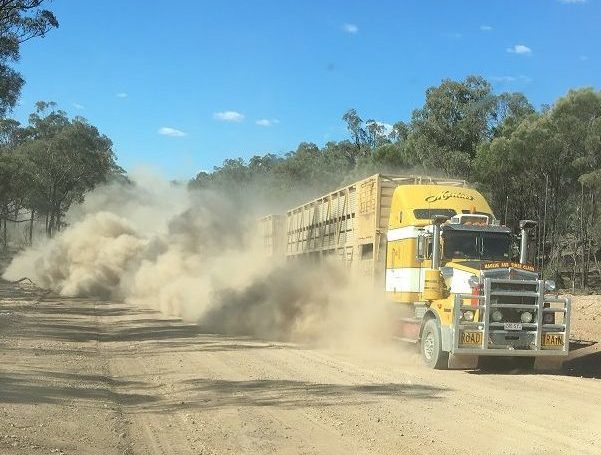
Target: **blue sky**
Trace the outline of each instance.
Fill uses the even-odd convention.
[[[413,109],[423,104],[425,89],[446,78],[461,79],[470,74],[480,74],[492,82],[496,91],[523,91],[536,106],[552,102],[570,88],[586,86],[601,87],[601,53],[599,45],[600,0],[380,1],[329,0],[325,1],[262,0],[198,1],[110,0],[96,1],[56,0],[48,4],[61,24],[45,38],[25,43],[18,69],[27,81],[14,116],[24,122],[37,100],[53,100],[72,115],[82,115],[113,140],[119,163],[130,171],[139,166],[151,166],[170,178],[190,178],[200,170],[210,170],[230,157],[287,152],[303,140],[322,144],[347,137],[341,115],[353,106],[364,119],[372,118],[387,123],[409,119]]]

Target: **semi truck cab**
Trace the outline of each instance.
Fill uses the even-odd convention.
[[[405,339],[418,341],[426,366],[439,369],[456,366],[466,368],[476,367],[479,357],[497,356],[522,357],[521,363],[557,368],[568,353],[569,337],[570,299],[553,295],[554,282],[542,280],[540,274],[527,260],[528,230],[533,222],[522,222],[520,261],[514,259],[512,230],[498,223],[483,196],[475,190],[465,186],[413,185],[397,187],[394,192],[387,235],[386,292],[391,301],[412,305],[413,315],[401,319],[401,336]]]

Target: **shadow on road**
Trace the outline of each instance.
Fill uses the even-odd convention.
[[[102,325],[103,330],[99,330],[99,326],[82,321],[62,318],[48,317],[42,321],[37,321],[29,327],[22,327],[21,335],[33,339],[80,343],[97,342],[112,342],[138,346],[146,352],[179,351],[223,351],[261,349],[273,349],[282,348],[278,344],[257,341],[248,337],[225,337],[215,334],[208,333],[194,324],[188,324],[175,320],[155,320],[141,324],[141,320],[127,321],[105,321]]]
[[[177,318],[166,318],[157,310],[137,308],[123,303],[89,299],[47,296],[39,303],[32,302],[30,294],[23,292],[23,300],[30,300],[26,307],[12,299],[3,301],[0,310],[5,313],[19,316],[19,336],[32,339],[79,343],[100,342],[111,342],[133,344],[148,342],[157,342],[143,346],[147,353],[149,348],[157,352],[168,350],[175,351],[226,351],[248,349],[266,349],[279,348],[278,344],[257,342],[249,337],[224,337],[211,333],[197,324],[184,322]],[[5,287],[16,288],[13,283],[4,282]],[[17,295],[20,291],[16,289],[11,292],[11,296]],[[102,323],[97,323],[101,317]]]
[[[19,285],[0,279],[0,328],[10,326],[10,331],[23,339],[29,339],[33,342],[26,347],[27,343],[20,344],[19,352],[24,355],[59,355],[71,352],[79,354],[93,350],[96,343],[101,342],[124,343],[123,349],[128,349],[133,345],[147,354],[166,352],[172,353],[193,351],[206,352],[270,349],[282,349],[280,344],[268,342],[261,342],[246,336],[226,337],[211,333],[197,324],[184,322],[180,319],[166,317],[156,310],[139,308],[123,303],[94,299],[62,297],[45,291],[41,295],[39,290],[23,288]],[[47,341],[64,343],[59,346],[48,346]],[[77,349],[72,349],[68,343],[80,343]],[[14,350],[7,346],[2,346],[5,352]],[[286,346],[287,349],[297,349],[293,346]]]
[[[260,341],[246,337],[227,337],[208,333],[204,328],[175,319],[164,318],[158,311],[141,309],[117,302],[105,302],[94,299],[66,298],[50,294],[39,300],[33,299],[34,294],[16,289],[13,283],[0,283],[0,297],[3,291],[11,297],[2,301],[1,310],[18,314],[18,323],[11,326],[10,333],[23,341],[3,348],[5,353],[22,360],[20,369],[0,374],[0,403],[21,403],[30,404],[47,403],[80,407],[95,402],[116,403],[131,412],[149,412],[166,413],[188,408],[214,409],[247,406],[261,406],[285,408],[346,405],[375,402],[384,397],[402,400],[439,400],[448,389],[426,385],[393,383],[348,385],[289,380],[266,379],[258,380],[217,380],[195,377],[177,380],[165,391],[155,377],[136,376],[134,380],[69,371],[48,371],[36,365],[35,357],[46,356],[45,362],[60,362],[68,355],[84,356],[91,361],[102,354],[98,342],[113,343],[109,349],[115,355],[132,355],[189,351],[200,352],[270,349],[299,349],[291,345]],[[17,302],[16,298],[22,298],[30,303]]]
[[[563,363],[561,370],[557,371],[536,371],[529,368],[521,368],[517,365],[516,358],[506,358],[500,357],[488,362],[486,368],[470,371],[469,374],[503,374],[512,375],[521,374],[525,375],[548,374],[567,376],[572,376],[601,379],[601,348],[595,341],[577,340],[570,340],[570,352],[567,359]]]
[[[228,380],[190,379],[176,384],[177,393],[158,393],[157,386],[140,381],[132,381],[96,375],[42,371],[32,371],[25,373],[0,374],[0,404],[55,404],[67,406],[85,407],[87,401],[91,407],[103,402],[109,405],[118,405],[132,412],[153,412],[160,413],[175,412],[184,409],[197,409],[210,410],[234,407],[253,407],[260,406],[284,408],[339,406],[363,404],[376,401],[380,397],[408,400],[418,399],[425,400],[440,399],[447,389],[433,386],[389,383],[353,385],[327,384],[286,380],[226,381]],[[127,390],[134,388],[136,393]],[[186,400],[181,402],[178,396]]]
[[[570,355],[563,365],[562,371],[565,375],[601,379],[601,346],[593,341],[574,340],[570,344]]]
[[[136,381],[128,381],[96,375],[86,375],[71,373],[40,371],[34,371],[25,373],[0,374],[0,403],[41,404],[77,405],[81,407],[81,403],[74,403],[74,399],[93,402],[103,401],[128,406],[147,404],[157,400],[154,396],[145,394],[118,392],[113,389],[133,387],[139,388],[146,387],[144,383]]]
[[[303,407],[320,407],[353,405],[377,402],[378,398],[397,398],[401,400],[432,400],[443,399],[442,394],[450,389],[426,385],[393,383],[349,385],[307,382],[303,381],[265,379],[245,381],[198,379],[190,379],[179,382],[176,386],[185,397],[187,401],[164,400],[140,407],[146,412],[172,412],[178,409],[197,409],[210,410],[214,409],[263,406],[289,409]]]

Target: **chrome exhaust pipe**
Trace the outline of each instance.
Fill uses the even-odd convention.
[[[441,258],[442,254],[441,249],[441,243],[440,239],[441,235],[441,224],[447,221],[449,218],[445,216],[441,215],[437,215],[432,219],[433,227],[432,260],[432,269],[437,270],[441,267]]]
[[[526,264],[528,260],[528,230],[535,226],[536,226],[537,222],[532,220],[521,220],[519,224],[520,230],[521,239],[520,244],[520,263]]]

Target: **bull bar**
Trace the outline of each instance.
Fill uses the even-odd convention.
[[[567,356],[569,349],[569,339],[571,304],[571,298],[545,295],[545,280],[524,280],[484,278],[483,292],[479,295],[465,294],[456,294],[454,299],[451,354],[457,354],[495,356],[528,356],[532,357],[545,356]],[[522,323],[522,330],[503,330],[504,322],[490,322],[490,314],[497,308],[509,308],[536,311],[536,322]],[[534,342],[529,344],[529,348],[516,348],[510,344],[495,344],[490,342],[490,334],[520,335],[519,334],[533,334]],[[461,331],[482,332],[480,346],[474,346],[466,347],[460,344],[460,335]],[[563,336],[563,346],[559,348],[542,345],[543,333],[558,334]],[[492,297],[510,297],[529,297],[537,301],[533,304],[492,302]],[[525,285],[536,286],[536,291],[523,291],[493,290],[494,284]],[[548,324],[543,321],[546,313],[563,313],[563,320],[561,324],[552,323]],[[479,311],[478,322],[462,320],[462,315],[465,310]],[[477,304],[465,305],[464,300],[477,300]],[[559,307],[553,307],[552,304],[563,304]]]

